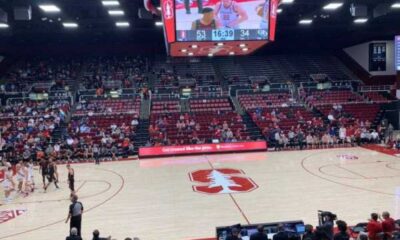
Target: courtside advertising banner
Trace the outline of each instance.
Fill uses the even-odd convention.
[[[143,147],[139,149],[139,156],[142,157],[159,156],[182,155],[190,154],[209,153],[232,152],[254,151],[259,150],[266,150],[267,146],[266,141],[259,141],[255,142],[242,142],[230,143],[208,144],[182,145],[180,146],[170,146],[148,147]]]

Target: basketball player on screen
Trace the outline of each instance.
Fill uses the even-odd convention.
[[[185,10],[186,10],[186,14],[191,14],[191,10],[190,7],[191,1],[189,0],[184,0]],[[202,13],[203,9],[203,0],[196,0],[198,8],[198,13]]]
[[[268,29],[269,19],[269,0],[266,0],[265,3],[258,5],[256,9],[257,15],[261,17],[260,29]]]
[[[221,0],[221,2],[217,3],[215,7],[215,15],[216,19],[220,22],[222,28],[240,29],[239,24],[240,24],[248,19],[248,16],[245,10],[241,7],[233,0]]]
[[[203,14],[202,18],[195,20],[192,24],[191,30],[210,30],[219,28],[220,26],[219,22],[214,18],[214,10],[211,8],[207,7],[203,9],[202,14]]]

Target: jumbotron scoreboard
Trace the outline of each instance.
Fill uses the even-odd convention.
[[[161,5],[165,39],[168,54],[174,57],[207,56],[246,55],[251,53],[269,42],[274,41],[275,37],[277,17],[277,11],[279,0],[161,0]]]

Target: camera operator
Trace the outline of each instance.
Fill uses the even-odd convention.
[[[326,236],[329,240],[333,240],[333,236],[334,236],[333,232],[334,224],[334,220],[336,220],[337,216],[334,214],[330,212],[323,212],[321,213],[322,221],[322,225],[318,228],[322,231],[325,232]]]

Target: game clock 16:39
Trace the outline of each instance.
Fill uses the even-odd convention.
[[[214,29],[216,30],[212,30],[212,41],[229,41],[234,40],[235,35],[234,33],[234,29]]]

